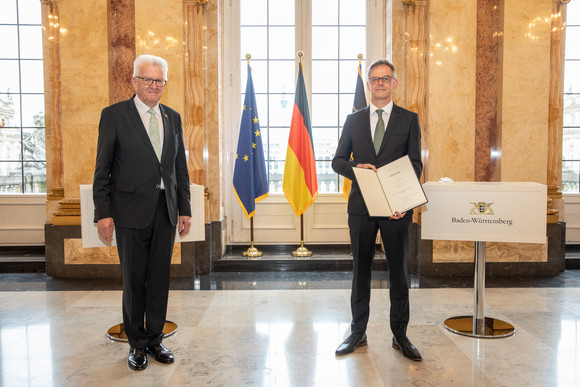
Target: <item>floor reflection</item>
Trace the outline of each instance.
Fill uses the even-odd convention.
[[[18,386],[23,385],[21,381],[28,381],[27,385],[52,385],[53,375],[52,368],[53,364],[51,342],[51,330],[49,324],[27,324],[23,321],[22,325],[17,325],[10,327],[4,327],[4,323],[2,323],[0,334],[0,344],[2,373],[0,381],[0,385],[7,386]]]
[[[175,364],[162,365],[151,359],[148,369],[138,373],[127,368],[128,344],[107,340],[106,330],[121,321],[121,291],[117,289],[83,289],[80,282],[67,283],[68,290],[37,290],[38,280],[26,289],[2,291],[2,287],[16,286],[0,280],[0,386],[240,386],[566,386],[580,385],[580,286],[545,286],[555,280],[539,280],[537,286],[530,282],[525,286],[491,286],[486,289],[486,315],[511,322],[517,331],[514,336],[497,339],[476,339],[451,333],[443,327],[443,321],[451,316],[472,314],[474,290],[469,286],[449,287],[434,287],[434,282],[417,281],[421,287],[411,289],[411,321],[407,334],[421,352],[424,360],[419,363],[409,361],[392,348],[389,324],[389,293],[382,273],[375,279],[371,302],[371,314],[367,331],[369,345],[348,356],[336,358],[333,351],[350,332],[350,286],[348,273],[326,277],[326,284],[322,275],[284,274],[278,283],[272,273],[262,276],[244,274],[194,279],[180,284],[188,289],[176,289],[175,283],[170,293],[167,319],[178,323],[178,333],[164,340],[164,344],[175,352]],[[64,284],[44,281],[44,286],[53,289]],[[197,290],[206,286],[234,290]],[[577,280],[573,274],[559,284]]]

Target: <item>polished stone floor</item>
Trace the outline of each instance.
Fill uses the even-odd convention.
[[[131,371],[126,365],[128,344],[107,340],[105,330],[121,321],[119,280],[55,280],[43,274],[0,274],[0,386],[358,386],[580,386],[580,271],[567,271],[556,277],[488,279],[485,295],[486,316],[502,319],[516,326],[515,336],[499,339],[475,339],[448,332],[442,322],[452,316],[473,314],[473,279],[440,279],[411,277],[411,322],[407,334],[423,354],[423,362],[411,362],[391,348],[388,320],[387,273],[375,271],[368,334],[369,345],[348,356],[336,358],[333,351],[350,330],[349,289],[351,276],[348,272],[310,273],[217,273],[192,279],[173,280],[167,317],[178,324],[178,333],[163,342],[175,352],[176,363],[164,366],[151,359],[146,371]]]

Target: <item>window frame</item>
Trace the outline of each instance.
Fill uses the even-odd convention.
[[[228,214],[230,231],[228,235],[228,244],[236,244],[247,243],[249,234],[248,229],[249,222],[243,214],[232,189],[233,174],[241,116],[241,96],[243,87],[240,83],[241,66],[245,66],[247,62],[240,57],[239,33],[240,29],[240,0],[231,0],[224,9],[223,94],[222,98],[223,104],[224,134],[223,139],[224,185],[224,213]],[[391,12],[391,2],[366,1],[366,55],[365,59],[367,64],[379,58],[388,57],[392,54],[390,24],[387,26],[387,17]],[[339,193],[319,193],[312,209],[304,214],[305,240],[320,240],[321,231],[317,231],[316,220],[311,219],[318,206],[345,206],[334,224],[337,230],[333,236],[321,236],[331,244],[348,240],[348,227],[343,216],[346,212],[346,201],[339,188]],[[301,50],[305,53],[302,59],[304,65],[304,77],[310,109],[312,100],[311,51],[311,0],[296,0],[295,17],[310,26],[307,31],[300,28],[295,29],[296,50]],[[300,227],[293,215],[294,225],[273,226],[268,229],[259,227],[260,223],[264,224],[268,221],[257,221],[256,240],[261,240],[290,242],[295,239]],[[272,194],[257,204],[257,219],[272,218],[281,219],[280,211],[286,213],[286,206],[291,209],[283,194]],[[299,61],[295,57],[294,85],[295,87]],[[353,87],[356,80],[356,68],[353,68]],[[362,68],[364,78],[366,78],[366,68]],[[339,123],[340,131],[344,123]],[[267,237],[262,236],[267,232]]]
[[[12,157],[0,158],[0,171],[2,165],[7,164],[20,163],[20,192],[9,191],[5,192],[0,191],[0,195],[46,195],[47,186],[46,177],[47,179],[46,158],[46,123],[42,126],[35,126],[25,125],[24,119],[25,115],[24,108],[26,104],[23,97],[33,96],[38,97],[43,101],[42,119],[45,119],[44,96],[44,83],[40,82],[42,92],[37,92],[23,91],[23,62],[27,63],[38,62],[43,63],[43,53],[41,52],[39,58],[27,57],[23,56],[22,52],[22,48],[25,42],[22,42],[21,31],[21,27],[36,27],[40,30],[39,42],[42,48],[42,24],[40,3],[38,9],[38,23],[21,22],[23,12],[27,12],[27,9],[21,9],[21,2],[18,0],[11,0],[14,2],[16,14],[16,23],[1,23],[0,26],[5,26],[16,27],[17,51],[18,49],[17,57],[0,57],[1,61],[13,61],[17,63],[18,91],[0,90],[0,97],[3,101],[12,99],[12,97],[16,97],[18,101],[17,113],[19,116],[17,119],[18,125],[10,126],[1,126],[0,130],[6,129],[19,131],[20,151],[19,159]],[[42,138],[44,146],[44,159],[26,157],[25,147],[26,143],[25,138],[25,132],[34,130],[43,132]],[[28,184],[32,186],[33,182],[29,184],[27,180],[30,175],[26,173],[27,168],[26,163],[31,163],[35,164],[44,163],[44,180],[40,186],[44,185],[44,191],[36,191],[33,186],[31,190],[27,190]]]

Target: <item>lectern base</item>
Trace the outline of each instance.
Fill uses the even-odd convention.
[[[128,340],[124,330],[124,323],[120,323],[110,328],[107,332],[107,337],[112,340],[117,341],[123,342],[127,342]],[[166,321],[163,328],[164,338],[169,337],[173,335],[177,332],[177,324],[170,321]]]
[[[448,330],[454,333],[466,336],[478,338],[499,338],[511,336],[515,333],[515,328],[510,324],[504,321],[488,317],[485,317],[480,332],[474,332],[474,320],[473,316],[460,316],[446,319],[443,326]]]

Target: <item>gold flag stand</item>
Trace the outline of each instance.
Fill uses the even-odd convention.
[[[243,256],[253,260],[258,259],[264,254],[256,248],[254,246],[254,227],[253,218],[254,217],[250,218],[251,240],[251,245],[247,250],[242,253]]]
[[[304,238],[303,233],[304,235],[303,220],[303,215],[304,214],[300,215],[300,219],[301,241],[301,245],[299,248],[292,252],[292,256],[296,257],[300,259],[306,259],[312,256],[312,252],[307,249],[304,245]]]
[[[262,258],[263,253],[256,248],[254,246],[254,228],[253,215],[250,219],[251,243],[250,247],[241,254],[245,257],[246,257],[251,260],[255,260],[260,258],[261,256]],[[250,65],[250,62],[251,56],[249,53],[244,56],[247,60],[248,65]]]

